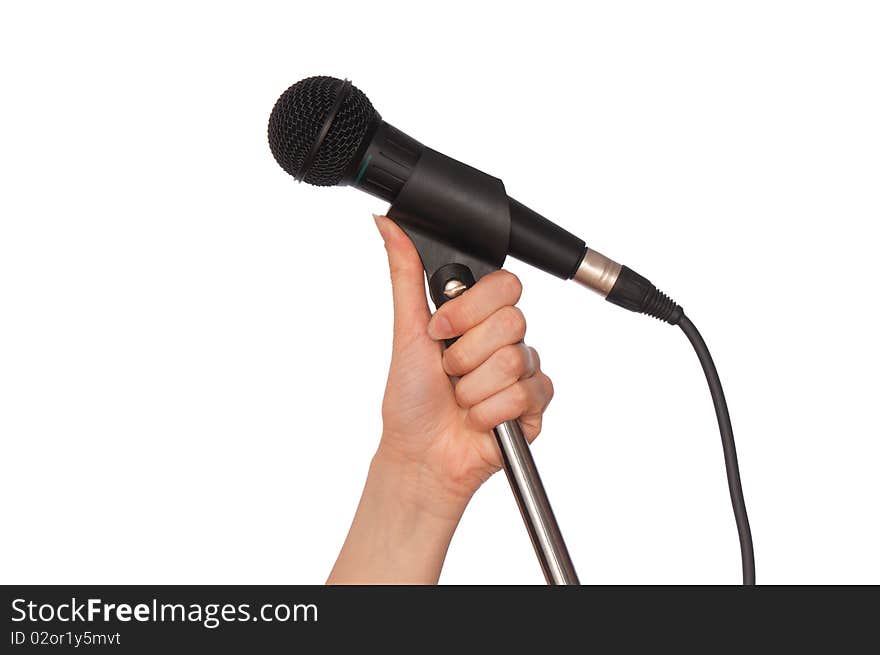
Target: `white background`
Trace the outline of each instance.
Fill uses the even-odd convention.
[[[880,217],[880,13],[872,2],[462,3],[323,3],[26,3],[4,6],[0,20],[3,97],[0,110],[0,581],[11,583],[322,583],[343,540],[381,427],[379,411],[390,347],[391,304],[384,251],[370,216],[387,205],[352,190],[299,186],[274,163],[266,143],[266,120],[278,94],[302,77],[319,73],[352,78],[388,120],[425,143],[503,178],[511,194],[652,279],[682,303],[709,341],[729,398],[756,547],[758,581],[765,583],[880,583],[878,384],[877,222]],[[698,361],[677,329],[617,309],[584,290],[510,261],[524,282],[529,343],[537,347],[558,391],[534,452],[583,583],[736,583],[740,578],[739,555],[714,416]],[[503,475],[496,475],[475,497],[452,543],[442,580],[447,583],[539,583],[543,581]]]

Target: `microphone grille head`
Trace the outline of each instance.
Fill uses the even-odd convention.
[[[268,128],[268,140],[273,156],[284,170],[298,179],[317,186],[331,186],[339,184],[350,167],[371,127],[377,124],[380,117],[364,93],[349,83],[332,77],[316,76],[301,80],[286,90],[277,101],[270,116]]]

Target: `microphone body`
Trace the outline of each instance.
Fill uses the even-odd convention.
[[[413,216],[426,231],[455,245],[497,260],[500,248],[506,254],[563,279],[572,279],[587,249],[584,241],[507,195],[502,181],[423,145],[413,138],[384,121],[379,121],[367,137],[341,183],[353,186],[395,205],[402,195]],[[506,234],[498,234],[487,224],[494,222],[486,216],[494,212],[503,214],[510,219]],[[416,191],[407,188],[407,183],[415,178]]]
[[[508,195],[501,180],[425,146],[410,136],[377,117],[338,184],[352,186],[392,204],[388,215],[396,220],[414,237],[413,231],[446,243],[499,269],[508,255],[563,279],[572,279],[598,293],[608,301],[629,310],[648,314],[669,323],[676,323],[682,310],[647,279],[592,249],[588,249],[584,241]],[[429,287],[435,300],[438,296],[437,284],[431,284],[432,271],[428,269]]]

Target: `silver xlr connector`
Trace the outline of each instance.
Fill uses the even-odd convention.
[[[622,266],[595,250],[588,248],[573,278],[578,283],[596,292],[605,298],[610,293],[621,272]]]

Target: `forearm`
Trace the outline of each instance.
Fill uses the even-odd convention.
[[[466,498],[448,500],[440,505],[443,511],[437,511],[435,495],[429,475],[410,464],[402,463],[381,449],[372,460],[366,484],[348,535],[327,582],[331,584],[436,584],[452,537],[467,502]]]

